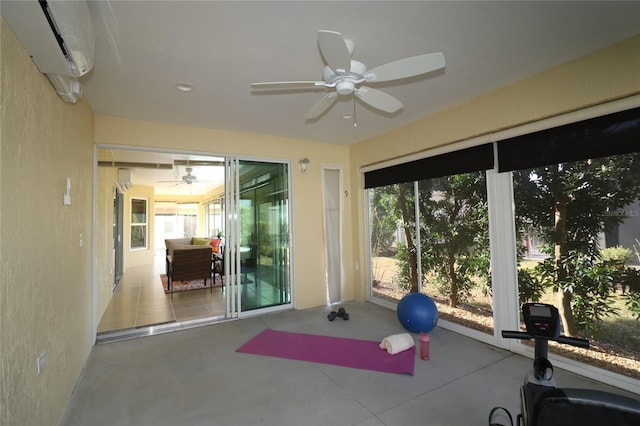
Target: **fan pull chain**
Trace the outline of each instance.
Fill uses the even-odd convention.
[[[353,121],[353,136],[354,140],[357,140],[357,126],[356,107],[356,102],[355,97],[354,95],[353,104],[353,115],[352,113]]]
[[[357,127],[356,110],[356,105],[355,96],[354,94],[353,101],[353,122],[354,120],[353,126],[356,127]]]

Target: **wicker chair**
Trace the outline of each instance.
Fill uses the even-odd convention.
[[[208,278],[212,288],[213,286],[212,253],[211,246],[198,246],[197,248],[179,249],[174,249],[172,254],[168,259],[168,290],[171,291],[172,281],[203,279],[206,287]]]

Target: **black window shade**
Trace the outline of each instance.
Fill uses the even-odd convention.
[[[498,171],[503,172],[595,158],[640,151],[640,108],[632,109],[536,132],[504,140],[498,142]]]
[[[494,167],[493,144],[486,144],[447,153],[375,170],[366,172],[364,176],[365,188],[371,188],[399,183],[417,181],[433,178],[490,169]]]
[[[636,152],[640,152],[640,107],[619,112],[503,140],[497,143],[498,171],[503,172],[555,164]],[[493,144],[485,144],[367,172],[364,177],[366,188],[370,188],[388,185],[490,169],[494,167],[494,159]]]

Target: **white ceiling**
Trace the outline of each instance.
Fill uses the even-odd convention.
[[[619,42],[640,33],[640,2],[592,2],[558,1],[551,2],[419,1],[120,1],[91,1],[97,39],[94,70],[83,79],[85,94],[95,114],[297,138],[333,143],[350,144],[385,132],[482,94]],[[321,29],[337,31],[355,43],[353,59],[365,63],[369,69],[394,60],[431,52],[443,52],[446,59],[445,72],[375,85],[403,102],[404,108],[393,116],[369,109],[359,102],[356,107],[357,128],[341,115],[354,112],[353,98],[341,100],[323,116],[313,122],[305,122],[305,112],[324,95],[323,91],[287,91],[252,93],[251,82],[298,80],[322,80],[323,61],[317,45],[316,31]],[[184,94],[175,88],[177,82],[188,82],[194,86],[194,92]]]
[[[483,94],[640,34],[640,2],[592,2],[558,1],[550,2],[416,1],[101,1],[90,2],[97,39],[94,70],[82,79],[85,95],[95,114],[343,144],[350,144],[381,134]],[[352,57],[371,68],[402,58],[439,51],[446,57],[446,69],[429,75],[373,85],[399,99],[405,107],[392,116],[355,103],[357,127],[342,115],[355,112],[353,97],[341,98],[327,113],[312,121],[305,121],[305,112],[326,93],[322,90],[251,91],[251,82],[302,80],[322,80],[323,60],[317,44],[317,29],[339,31],[356,46]],[[161,174],[132,169],[133,183],[148,184],[162,180],[180,180],[185,167]],[[157,193],[195,193],[196,185],[161,184]],[[175,89],[178,82],[190,83],[195,89],[188,94]],[[113,151],[107,155],[126,161],[132,154]],[[206,169],[195,168],[194,175],[214,179]],[[151,158],[147,151],[141,158]]]

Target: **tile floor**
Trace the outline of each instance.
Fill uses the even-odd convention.
[[[350,314],[350,321],[327,321],[328,307],[283,312],[193,328],[181,331],[98,345],[94,347],[60,422],[61,426],[88,425],[184,426],[189,425],[271,425],[275,426],[354,425],[364,426],[403,425],[463,426],[486,425],[490,408],[501,405],[515,414],[519,409],[519,387],[531,364],[528,359],[439,328],[431,331],[431,360],[423,361],[416,357],[415,376],[374,372],[321,364],[236,353],[236,349],[265,328],[378,341],[391,334],[404,332],[394,311],[369,303],[350,303],[343,305]],[[555,380],[563,386],[594,388],[623,393],[583,377],[556,368]]]
[[[110,333],[124,330],[137,329],[154,325],[209,319],[213,321],[225,318],[225,290],[220,287],[166,294],[163,291],[159,275],[165,273],[164,250],[160,250],[156,257],[153,265],[140,266],[127,269],[121,278],[111,300],[98,324],[98,332],[101,338]],[[259,274],[255,269],[245,274],[246,283],[242,285],[242,301],[243,311],[282,304],[289,300],[287,295],[259,276],[269,276],[265,273]]]
[[[119,330],[144,327],[151,325],[193,320],[203,318],[224,316],[225,312],[224,294],[222,288],[206,289],[167,294],[163,291],[159,275],[165,272],[164,256],[162,252],[155,260],[153,265],[128,268],[122,276],[110,302],[105,311],[98,325],[98,333],[104,333]]]

